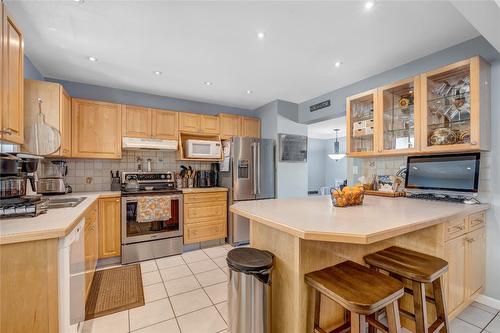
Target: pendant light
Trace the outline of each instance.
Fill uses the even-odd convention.
[[[330,159],[338,161],[339,160],[345,157],[345,154],[341,154],[340,152],[340,148],[338,140],[338,132],[341,130],[339,129],[334,129],[335,133],[334,149],[334,153],[328,155]]]

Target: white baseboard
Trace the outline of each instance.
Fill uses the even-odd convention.
[[[486,305],[495,309],[500,310],[500,300],[481,294],[477,296],[478,297],[474,300],[477,302]]]

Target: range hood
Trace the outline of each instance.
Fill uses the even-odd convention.
[[[178,140],[166,140],[158,139],[142,138],[122,137],[122,150],[161,150],[176,151],[178,148]]]

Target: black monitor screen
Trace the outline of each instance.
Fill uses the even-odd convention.
[[[468,153],[466,154],[440,155],[430,156],[409,156],[407,162],[407,173],[405,183],[406,188],[413,189],[427,189],[466,192],[477,192],[478,188],[480,157],[480,153]]]

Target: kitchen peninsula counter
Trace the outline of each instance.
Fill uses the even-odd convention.
[[[330,196],[319,197],[279,199],[240,202],[230,206],[230,212],[250,219],[250,242],[252,247],[267,250],[273,253],[276,259],[273,272],[272,297],[272,332],[312,332],[313,307],[310,301],[312,293],[304,281],[304,274],[349,260],[364,264],[363,256],[395,245],[443,258],[450,262],[450,272],[445,275],[445,289],[449,298],[455,297],[448,310],[450,319],[468,306],[484,287],[484,267],[472,269],[479,272],[473,278],[482,281],[472,290],[460,276],[454,282],[454,289],[446,289],[450,280],[455,278],[449,274],[460,275],[471,255],[469,251],[476,251],[474,261],[481,262],[485,257],[482,246],[485,236],[485,211],[489,208],[488,204],[471,205],[402,198],[390,198],[365,196],[364,205],[341,208],[332,206]],[[327,331],[343,324],[344,317],[342,308],[335,302],[322,298],[320,326]],[[468,249],[466,240],[475,237],[479,239],[474,248]],[[402,325],[413,331],[413,322],[402,318]],[[452,294],[464,289],[462,302],[455,302],[460,294]],[[402,307],[410,301],[406,295]],[[451,248],[452,244],[461,248]]]
[[[54,198],[66,198],[83,197],[87,198],[75,207],[49,209],[46,213],[33,217],[20,217],[0,219],[0,245],[14,243],[47,239],[63,237],[73,230],[74,227],[89,207],[99,198],[114,197],[120,196],[120,191],[104,191],[102,192],[78,192],[64,195],[50,196]]]

